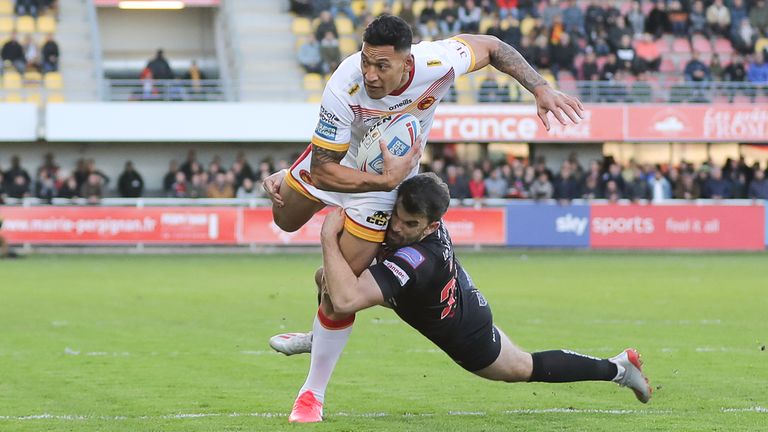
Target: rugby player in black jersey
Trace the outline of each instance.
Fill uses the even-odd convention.
[[[378,263],[371,266],[357,277],[343,256],[338,242],[344,223],[344,214],[339,208],[328,214],[321,230],[324,271],[322,283],[326,301],[330,300],[335,311],[350,314],[377,305],[390,307],[406,322],[433,342],[463,368],[485,379],[510,382],[549,382],[556,383],[597,380],[614,382],[633,390],[638,400],[645,403],[650,399],[652,390],[641,370],[640,356],[635,349],[627,349],[611,359],[600,359],[565,350],[558,350],[530,353],[520,350],[493,322],[490,307],[454,254],[450,236],[441,220],[448,208],[450,199],[447,187],[435,174],[427,173],[410,178],[401,184],[385,238],[385,246]],[[289,420],[295,422],[322,421],[322,403],[314,397],[310,386],[297,399]],[[272,347],[289,355],[302,350],[281,350],[292,341],[312,336],[305,334],[287,334],[275,336],[285,343]]]

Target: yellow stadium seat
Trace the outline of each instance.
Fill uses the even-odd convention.
[[[49,93],[46,98],[47,103],[60,103],[65,102],[65,99],[62,93]]]
[[[433,5],[437,14],[440,14],[445,7],[446,6],[445,1],[440,0],[436,0]]]
[[[531,34],[532,30],[536,27],[537,21],[536,19],[529,16],[524,19],[523,20],[520,24],[520,30],[522,34],[522,35],[527,36]]]
[[[12,92],[14,93],[10,93],[6,94],[5,101],[9,103],[22,103],[23,99],[20,93],[16,92]]]
[[[474,104],[476,101],[474,95],[470,92],[459,92],[457,99],[457,103],[460,104],[467,105]]]
[[[307,35],[312,33],[312,26],[310,20],[307,18],[298,17],[294,19],[292,25],[292,32],[297,35]]]
[[[317,92],[314,92],[308,96],[306,101],[310,103],[320,103],[322,99],[322,94]]]
[[[340,39],[340,48],[343,58],[347,56],[358,51],[358,46],[356,40],[351,38],[346,37]]]
[[[14,14],[13,1],[11,0],[0,0],[0,15],[12,15]]]
[[[354,13],[358,16],[359,16],[365,11],[367,7],[366,4],[366,0],[353,0],[351,4],[352,9]]]
[[[417,0],[413,2],[413,6],[412,9],[414,13],[414,14],[417,18],[420,17],[421,13],[425,7],[427,3],[423,0]]]
[[[55,19],[51,16],[42,16],[37,19],[37,32],[45,34],[55,33],[57,28]]]
[[[7,90],[17,90],[22,88],[22,79],[21,75],[14,71],[6,71],[3,77],[3,88]]]
[[[308,73],[304,75],[303,82],[304,89],[310,91],[319,91],[323,89],[324,83],[322,75],[315,73]]]
[[[487,30],[491,27],[492,27],[494,23],[494,19],[486,17],[487,18],[482,18],[480,22],[479,31],[480,34],[486,34]]]
[[[336,27],[338,32],[340,36],[346,36],[354,34],[354,26],[352,22],[349,18],[345,16],[339,15],[335,20]]]
[[[25,102],[29,103],[33,103],[39,106],[43,105],[43,101],[41,96],[39,92],[29,92],[25,98]]]
[[[27,34],[34,33],[36,28],[36,24],[34,19],[30,16],[22,16],[17,18],[16,25],[16,32],[23,34]]]
[[[469,91],[472,89],[469,77],[465,75],[461,75],[456,79],[455,86],[456,89],[458,93]]]
[[[383,0],[376,0],[371,9],[371,12],[374,17],[380,15],[383,11],[385,7],[385,1]]]
[[[44,77],[44,88],[51,90],[59,90],[63,88],[63,80],[61,74],[57,72],[48,72]]]
[[[23,79],[25,88],[39,88],[42,82],[42,76],[39,72],[35,71],[28,71],[24,73]]]
[[[0,34],[5,35],[9,34],[13,31],[14,27],[14,23],[13,18],[5,16],[0,16]],[[3,44],[5,38],[3,36]]]
[[[399,15],[399,14],[402,9],[402,4],[401,0],[397,0],[393,3],[391,13],[394,15]]]

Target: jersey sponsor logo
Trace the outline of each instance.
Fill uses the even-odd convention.
[[[374,214],[366,218],[366,222],[379,226],[386,226],[388,222],[390,215],[383,211],[376,211]]]
[[[433,96],[428,96],[419,102],[417,106],[419,110],[426,110],[432,106],[436,101],[436,98]]]
[[[474,292],[477,298],[479,306],[481,307],[485,307],[489,304],[488,303],[486,299],[480,291],[476,290],[474,290]]]
[[[351,96],[355,95],[360,89],[360,85],[356,83],[350,87],[347,92]]]
[[[383,263],[384,267],[385,266],[389,269],[398,280],[401,286],[403,286],[408,282],[410,278],[406,272],[400,267],[394,263],[387,260],[386,259]]]
[[[336,139],[337,131],[337,127],[334,125],[323,120],[319,120],[318,124],[315,131],[316,135],[326,140],[333,141]]]
[[[325,109],[321,104],[319,117],[321,121],[323,121],[327,123],[335,126],[340,120],[336,115],[326,109]]]
[[[310,173],[306,170],[302,169],[299,173],[299,178],[300,176],[301,180],[310,185],[313,185]]]
[[[442,62],[441,61],[437,59],[432,59],[434,60],[428,60],[427,62],[427,66],[429,67],[433,67],[442,66]]]
[[[394,255],[395,256],[400,258],[407,262],[413,269],[417,268],[425,261],[425,257],[416,249],[412,247],[405,247],[398,250]]]
[[[388,108],[391,112],[392,111],[396,109],[401,108],[410,104],[413,102],[411,99],[404,99],[404,100]]]

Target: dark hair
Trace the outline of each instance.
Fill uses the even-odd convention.
[[[381,15],[372,21],[365,30],[363,37],[363,41],[367,44],[378,46],[382,46],[389,45],[394,46],[395,51],[406,51],[410,49],[412,42],[412,30],[408,23],[399,17],[391,15]]]
[[[398,193],[398,202],[402,203],[404,209],[409,213],[426,216],[430,223],[441,219],[448,209],[450,202],[450,194],[447,186],[435,173],[430,172],[417,175],[406,180],[399,186]]]

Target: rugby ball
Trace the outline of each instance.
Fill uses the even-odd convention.
[[[419,120],[411,114],[405,113],[387,115],[378,120],[366,133],[361,140],[356,159],[357,166],[361,171],[382,174],[383,162],[379,141],[384,140],[387,148],[392,155],[400,157],[405,155],[414,144],[421,131]]]

